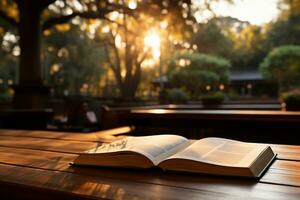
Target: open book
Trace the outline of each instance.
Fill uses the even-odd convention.
[[[270,147],[266,145],[241,142],[227,139],[217,138],[206,138],[195,141],[191,141],[183,137],[175,135],[158,135],[154,136],[130,137],[110,143],[107,143],[83,153],[78,156],[73,163],[76,165],[86,165],[108,167],[141,168],[150,168],[156,166],[165,170],[222,175],[254,177],[259,177],[276,156]]]

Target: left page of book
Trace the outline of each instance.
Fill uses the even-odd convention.
[[[164,159],[172,155],[186,147],[189,143],[188,139],[181,136],[173,135],[156,135],[152,136],[129,137],[110,143],[104,143],[98,147],[85,152],[85,153],[90,154],[105,154],[116,155],[116,159],[118,155],[124,152],[132,152],[136,153],[141,154],[146,157],[153,162],[154,166],[160,162]]]

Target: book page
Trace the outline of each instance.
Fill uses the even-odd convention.
[[[87,151],[86,153],[114,153],[120,153],[126,151],[131,151],[136,152],[142,154],[151,160],[155,164],[157,164],[159,160],[165,157],[172,155],[172,152],[184,145],[188,143],[187,139],[181,136],[173,135],[157,135],[153,136],[130,137],[110,143],[105,143],[98,147],[94,149]]]
[[[180,152],[170,157],[171,160],[173,158],[186,159],[213,164],[234,167],[249,167],[251,164],[259,155],[266,147],[266,145],[263,145],[241,142],[227,139],[217,138],[204,138],[194,143],[187,148]]]

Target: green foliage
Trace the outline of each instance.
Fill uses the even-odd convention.
[[[229,17],[216,17],[206,23],[195,25],[194,12],[207,12],[211,2],[216,4],[222,1],[214,0],[208,0],[197,8],[192,0],[183,0],[175,1],[171,0],[161,1],[153,0],[137,1],[137,9],[127,9],[129,1],[85,1],[75,0],[70,2],[64,1],[56,1],[43,11],[41,23],[43,32],[47,36],[45,48],[49,46],[53,49],[47,53],[45,64],[51,68],[55,63],[60,65],[59,71],[49,75],[49,82],[62,91],[66,89],[72,94],[78,94],[81,86],[86,82],[94,88],[99,87],[99,80],[104,72],[104,66],[108,69],[108,63],[104,61],[106,55],[111,56],[112,63],[115,67],[112,72],[122,81],[118,88],[130,96],[134,95],[136,90],[143,88],[147,90],[152,87],[151,82],[155,76],[155,68],[152,74],[145,68],[141,68],[133,63],[142,63],[142,59],[148,59],[149,56],[143,56],[143,39],[148,30],[153,27],[157,28],[161,26],[161,22],[167,22],[167,26],[159,30],[161,38],[161,59],[163,67],[165,67],[165,61],[171,57],[178,46],[189,41],[193,50],[197,44],[197,51],[205,54],[193,54],[177,55],[170,65],[169,78],[174,86],[186,90],[193,98],[197,98],[206,92],[205,88],[208,84],[213,88],[219,84],[228,83],[228,61],[215,57],[204,55],[209,54],[223,57],[230,60],[234,69],[255,69],[271,49],[278,46],[290,44],[295,45],[300,45],[300,0],[278,0],[281,13],[278,19],[264,27],[252,25],[248,22]],[[299,58],[288,50],[277,54],[285,54],[286,59],[276,57],[274,63],[267,60],[261,65],[261,70],[265,77],[280,83],[282,89],[299,84]],[[122,38],[123,43],[127,42],[126,56],[121,56],[118,64],[117,57],[112,54],[113,49],[105,53],[97,37],[92,40],[89,36],[94,25],[99,25],[99,31],[105,26],[109,26],[111,31]],[[12,48],[18,45],[16,41],[11,47],[9,51],[5,50],[4,55],[0,49],[0,77],[6,85],[7,80],[15,80],[17,75],[15,68],[18,58],[12,55]],[[0,4],[0,10],[10,18],[18,22],[20,14],[15,0],[3,0]],[[0,20],[0,38],[3,50],[5,46],[3,38],[5,34],[9,32],[16,36],[18,27],[2,16]],[[123,15],[115,19],[109,14],[114,11],[121,13],[125,12],[127,22],[126,29]],[[183,67],[179,67],[180,58],[190,60],[190,65]],[[73,20],[67,13],[90,13],[82,14]],[[113,74],[108,72],[106,84],[113,79]],[[115,45],[115,37],[109,42],[106,38],[104,42]],[[96,19],[88,20],[79,20],[80,17],[89,18],[89,16]],[[76,5],[82,5],[83,10],[78,9]],[[274,70],[265,65],[276,66]],[[124,32],[128,29],[126,39]],[[79,28],[73,25],[78,23]],[[103,20],[104,15],[108,20]],[[137,72],[138,76],[133,76]],[[118,23],[109,21],[114,20]]]
[[[287,92],[282,93],[280,96],[280,100],[283,104],[282,105],[285,110],[292,111],[300,111],[300,92],[299,88],[295,89],[294,89]]]
[[[0,93],[0,102],[8,102],[12,101],[12,95],[11,95],[6,92],[7,93]]]
[[[266,79],[274,81],[278,83],[281,90],[287,89],[293,86],[299,85],[300,81],[300,46],[286,45],[288,46],[282,46],[274,49],[269,53],[260,66],[260,70],[262,74]]]
[[[213,105],[220,104],[224,101],[225,97],[225,94],[224,93],[220,91],[215,91],[217,92],[210,92],[206,94],[201,96],[201,100],[204,105]]]
[[[291,44],[289,45],[300,45],[300,25],[299,20],[300,22],[300,16],[291,16],[286,19],[280,19],[272,24],[267,34],[266,40],[264,46],[265,44],[265,47],[270,49],[278,46]]]
[[[222,58],[204,54],[195,53],[193,54],[187,53],[178,55],[171,61],[170,68],[174,71],[170,72],[169,79],[173,87],[182,87],[191,94],[191,98],[197,98],[204,92],[207,85],[215,85],[224,84],[229,81],[229,74],[230,62]],[[186,66],[180,66],[185,62]]]
[[[222,32],[224,27],[222,27],[218,25],[221,20],[221,17],[218,21],[217,19],[212,20],[205,24],[200,24],[199,27],[199,31],[193,35],[192,42],[192,43],[197,45],[197,50],[202,53],[210,54],[227,58],[231,58],[230,57],[233,51],[234,45],[232,40]]]
[[[266,34],[266,38],[264,42],[264,48],[269,49],[269,50],[275,47],[281,46],[284,45],[300,45],[300,1],[298,0],[279,0],[279,8],[281,12],[280,13],[278,19],[274,22],[269,24],[268,30]]]
[[[300,14],[300,1],[298,0],[279,0],[279,8],[281,11],[280,17],[283,18],[287,18],[293,16],[299,16]]]
[[[4,81],[10,80],[14,80],[15,82],[16,73],[17,69],[16,71],[18,61],[17,57],[16,57],[12,55],[8,52],[7,52],[0,50],[0,78]]]
[[[230,17],[218,17],[211,19],[208,23],[200,24],[198,28],[198,32],[194,34],[192,39],[192,43],[197,45],[197,51],[203,53],[210,54],[223,57],[231,61],[233,69],[241,70],[242,69],[250,70],[256,69],[265,56],[267,51],[263,48],[264,40],[264,29],[259,26],[253,25],[246,21],[242,21],[236,18]]]
[[[2,100],[6,100],[10,98],[11,97],[7,97],[6,93],[9,91],[10,85],[11,84],[16,84],[17,69],[18,63],[18,57],[15,56],[11,54],[11,50],[5,50],[2,45],[2,48],[4,49],[0,49],[0,93],[2,93],[2,95],[0,98]],[[8,83],[11,81],[12,81],[12,83]]]
[[[287,92],[283,92],[280,96],[280,100],[283,102],[296,102],[300,103],[300,90],[298,89],[293,89],[295,90],[291,90]]]
[[[237,70],[257,70],[258,67],[260,63],[264,58],[268,52],[263,45],[265,40],[263,31],[265,30],[261,27],[255,25],[247,24],[246,26],[242,28],[240,32],[235,36],[234,40],[235,48],[232,54],[231,58],[233,67]]]
[[[87,34],[81,31],[77,26],[73,25],[70,31],[66,32],[62,32],[56,31],[46,38],[46,42],[48,46],[48,55],[50,83],[59,90],[57,95],[62,95],[64,90],[68,90],[71,95],[80,95],[80,89],[85,84],[89,84],[89,90],[92,88],[96,89],[99,85],[99,80],[105,69],[104,68],[105,56],[103,47],[95,41],[89,38]],[[55,64],[60,66],[59,70],[54,73],[52,68]]]
[[[178,88],[174,88],[170,90],[169,90],[167,95],[167,99],[169,103],[186,103],[188,101],[189,97],[188,93],[183,90],[183,89]]]

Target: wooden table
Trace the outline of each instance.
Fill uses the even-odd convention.
[[[141,199],[246,199],[300,199],[300,146],[272,145],[273,149],[278,153],[278,158],[262,178],[258,181],[247,179],[171,173],[163,173],[158,170],[119,170],[81,167],[73,167],[69,165],[77,156],[79,152],[90,149],[99,145],[99,141],[110,141],[117,138],[112,133],[128,132],[129,127],[112,131],[87,134],[64,133],[41,131],[26,131],[0,130],[0,199],[7,199],[12,197],[26,199]]]

